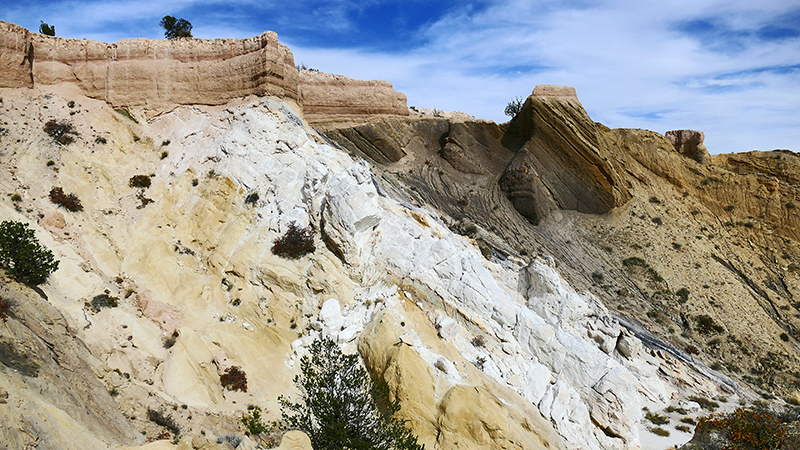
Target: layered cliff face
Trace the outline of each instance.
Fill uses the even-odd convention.
[[[298,73],[294,66],[293,56],[287,47],[278,43],[277,34],[270,32],[248,39],[186,40],[157,41],[146,39],[125,39],[113,44],[94,41],[58,38],[29,32],[24,28],[6,23],[0,23],[0,41],[4,42],[3,72],[9,74],[0,79],[0,87],[28,87],[66,83],[79,87],[85,96],[106,101],[115,106],[145,106],[157,109],[183,104],[220,104],[249,95],[272,95],[294,100],[298,99]]]
[[[333,125],[351,123],[357,123],[387,115],[394,116],[407,116],[408,112],[406,96],[394,90],[390,82],[377,80],[366,81],[353,79],[340,75],[329,74],[310,70],[302,70],[300,74],[301,103],[305,117],[313,126],[324,129]]]
[[[588,213],[601,214],[625,203],[631,196],[615,155],[604,137],[604,127],[591,121],[578,100],[574,88],[545,85],[537,87],[525,103],[520,114],[509,123],[502,126],[487,122],[470,120],[377,118],[369,123],[355,126],[340,125],[326,128],[326,135],[352,151],[362,154],[379,163],[397,163],[410,153],[409,163],[426,170],[420,163],[437,155],[447,162],[451,171],[442,171],[440,162],[434,165],[440,176],[447,172],[457,177],[461,174],[478,177],[489,188],[498,187],[511,201],[515,209],[532,224],[537,224],[553,210],[572,210]],[[431,184],[436,182],[426,177],[426,183]],[[444,203],[454,203],[449,199]]]
[[[358,123],[380,115],[408,115],[405,95],[394,90],[389,82],[356,80],[343,76],[296,69],[291,51],[279,42],[276,33],[270,32],[249,39],[185,39],[171,40],[125,39],[113,44],[94,41],[52,37],[29,32],[26,28],[0,21],[0,87],[14,88],[53,85],[65,83],[78,87],[83,95],[120,107],[142,107],[153,111],[150,116],[179,105],[218,105],[250,95],[279,97],[299,103],[309,122],[316,126],[334,123]]]

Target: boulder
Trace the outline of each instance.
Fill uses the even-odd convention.
[[[303,431],[292,430],[283,435],[280,446],[276,450],[313,450],[310,439]]]
[[[672,144],[677,152],[700,163],[708,162],[708,158],[709,154],[707,148],[703,145],[704,137],[703,131],[689,130],[672,130],[666,132],[665,136]]]

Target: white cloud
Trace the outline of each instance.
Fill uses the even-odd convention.
[[[514,97],[528,95],[536,84],[564,84],[576,87],[580,98],[592,118],[613,127],[649,128],[662,133],[673,128],[694,128],[706,131],[706,144],[713,153],[755,149],[789,148],[800,152],[800,72],[759,70],[768,67],[800,65],[800,37],[760,41],[756,30],[783,17],[800,17],[800,7],[784,1],[720,0],[670,0],[654,2],[623,0],[493,0],[478,7],[461,6],[416,32],[425,45],[398,51],[374,52],[350,48],[310,48],[281,35],[281,40],[293,50],[296,62],[355,78],[388,80],[409,97],[409,105],[463,111],[481,118],[504,121],[503,106]],[[178,16],[191,12],[197,38],[254,36],[272,27],[304,33],[347,33],[369,18],[350,14],[376,2],[312,0],[288,4],[252,0],[221,3],[214,0],[183,0],[169,3],[152,0],[118,0],[99,2],[56,2],[46,6],[22,6],[0,12],[0,17],[35,30],[40,19],[56,24],[58,34],[109,41],[135,36],[161,38],[158,19],[165,14]],[[271,16],[277,10],[290,12]]]
[[[706,131],[706,144],[715,153],[756,149],[791,148],[800,151],[800,86],[798,73],[753,72],[759,68],[800,64],[800,39],[764,42],[743,31],[735,50],[723,51],[705,45],[698,37],[679,32],[676,25],[682,21],[714,18],[733,30],[752,31],[789,9],[785,2],[759,3],[706,1],[636,2],[625,1],[573,2],[572,8],[561,2],[508,1],[497,1],[481,13],[467,10],[446,16],[423,31],[430,44],[403,54],[370,54],[352,50],[293,49],[299,60],[357,78],[377,78],[392,81],[397,89],[407,94],[412,105],[467,112],[476,116],[501,121],[504,104],[516,95],[527,95],[536,83],[575,85],[581,100],[594,119],[613,127],[649,128],[661,132],[676,128],[694,128]],[[534,67],[530,72],[504,74],[502,67]]]

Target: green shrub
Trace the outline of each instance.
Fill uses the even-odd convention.
[[[702,314],[695,317],[696,325],[697,323],[696,329],[699,333],[709,335],[707,334],[720,333],[724,332],[724,328],[716,323],[711,317],[705,314]]]
[[[666,416],[651,412],[646,412],[645,419],[656,425],[664,425],[669,423],[670,421]]]
[[[659,436],[666,437],[670,436],[670,432],[668,430],[658,427],[647,427],[650,432]]]
[[[376,383],[359,363],[358,355],[344,355],[334,341],[323,337],[312,342],[308,355],[302,357],[300,363],[301,372],[293,379],[299,390],[299,401],[294,403],[281,396],[282,420],[289,429],[301,430],[308,435],[315,450],[364,449],[420,450],[424,448],[400,421],[391,417],[401,408],[397,400],[390,401],[385,383]]]
[[[703,397],[700,397],[696,395],[692,395],[694,396],[690,396],[688,400],[698,403],[702,408],[713,412],[719,407],[718,403]]]
[[[13,221],[3,221],[0,225],[0,263],[7,274],[20,282],[30,286],[36,286],[44,283],[52,272],[57,270],[59,263],[54,257],[51,251],[43,247],[35,237],[33,230],[25,223]]]
[[[682,304],[687,302],[690,294],[690,291],[685,287],[684,287],[680,289],[674,294],[679,298],[678,302]]]
[[[55,36],[55,27],[54,25],[50,25],[42,21],[40,21],[39,33],[44,35],[51,36]]]
[[[72,212],[78,212],[84,210],[81,202],[75,193],[65,194],[61,187],[53,187],[49,193],[49,197],[52,203],[59,205]]]
[[[278,256],[289,259],[297,259],[316,250],[314,242],[313,233],[310,228],[301,229],[293,222],[284,235],[274,241],[271,250],[272,253]]]
[[[101,309],[106,308],[110,308],[117,307],[119,299],[116,297],[109,296],[108,293],[104,293],[95,296],[87,305],[88,309],[92,310],[95,313],[99,313]]]
[[[689,433],[691,429],[689,426],[685,425],[677,425],[676,424],[675,429],[682,432]]]

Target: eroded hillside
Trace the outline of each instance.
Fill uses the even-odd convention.
[[[663,135],[643,130],[611,130],[589,119],[571,88],[538,86],[514,121],[501,125],[454,115],[449,119],[420,115],[405,108],[405,98],[385,82],[364,82],[330,74],[298,72],[288,51],[272,33],[248,40],[130,41],[108,44],[36,36],[2,23],[2,65],[17,65],[0,84],[0,219],[27,222],[61,262],[48,281],[35,290],[3,277],[0,294],[12,304],[8,320],[0,329],[0,417],[8,448],[173,448],[255,448],[258,439],[246,437],[240,419],[250,406],[260,405],[269,421],[280,417],[278,395],[295,395],[292,379],[311,342],[320,335],[335,339],[346,352],[357,352],[372,375],[385,381],[402,407],[398,415],[427,448],[660,449],[690,440],[692,428],[674,428],[668,438],[653,434],[644,410],[666,412],[673,424],[705,414],[703,399],[719,401],[722,411],[763,398],[777,404],[797,395],[796,208],[796,155],[790,152],[709,157],[694,132]],[[277,256],[271,246],[293,225],[311,230],[316,250],[296,260]],[[52,201],[54,187],[79,199],[83,208],[73,212]],[[234,368],[246,374],[247,390],[232,390],[223,376]],[[223,74],[232,67],[246,68],[220,84],[198,73]],[[93,73],[99,81],[86,84],[68,76]]]

